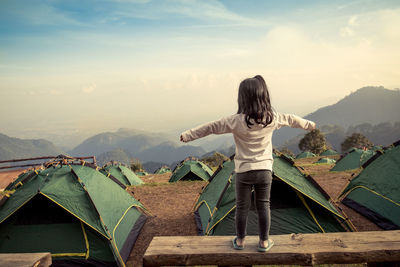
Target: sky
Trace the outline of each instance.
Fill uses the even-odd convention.
[[[304,116],[323,106],[330,105],[364,86],[383,86],[389,89],[400,88],[400,1],[374,0],[289,1],[213,0],[37,0],[0,0],[0,133],[22,138],[37,138],[52,135],[87,135],[103,131],[114,131],[121,127],[155,131],[177,131],[235,113],[237,109],[237,94],[239,83],[244,79],[258,74],[264,76],[270,91],[272,104],[276,110]]]

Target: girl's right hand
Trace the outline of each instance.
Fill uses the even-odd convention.
[[[311,130],[315,130],[316,128],[316,123],[314,122],[312,122],[311,127],[310,131]]]

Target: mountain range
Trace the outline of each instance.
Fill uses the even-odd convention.
[[[126,155],[130,155],[130,157],[139,159],[143,162],[153,161],[168,164],[174,163],[177,159],[182,159],[188,156],[200,156],[207,152],[202,147],[187,145],[184,146],[180,145],[176,142],[169,140],[168,136],[161,134],[147,133],[142,131],[138,131],[130,129],[119,129],[119,131],[102,133],[89,138],[72,150],[67,152],[70,156],[83,156],[94,155],[101,158],[109,158],[111,151],[114,155],[118,154],[120,158],[122,155],[121,148]]]
[[[140,153],[148,149],[158,145],[168,140],[167,136],[163,134],[152,133],[134,129],[122,128],[115,132],[107,132],[98,134],[89,138],[85,140],[80,144],[72,150],[67,152],[71,155],[74,156],[82,155],[80,156],[97,155],[117,149],[123,149],[126,151],[134,153],[132,154]]]
[[[46,156],[56,156],[62,153],[62,151],[52,143],[46,140],[42,139],[22,139],[10,137],[4,134],[0,134],[0,160],[6,160],[22,158],[26,158]]]
[[[363,131],[374,136],[378,135],[378,144],[389,143],[393,142],[400,138],[396,122],[400,121],[399,117],[400,111],[400,91],[386,89],[382,87],[364,87],[352,93],[336,103],[319,109],[312,113],[308,114],[305,118],[316,122],[318,127],[326,134],[328,141],[337,149],[345,136],[351,131]],[[70,151],[63,151],[72,156],[80,156],[95,155],[99,161],[107,161],[112,159],[127,163],[130,158],[136,158],[145,163],[150,161],[154,167],[157,162],[168,165],[181,160],[188,156],[200,157],[214,151],[222,151],[229,153],[233,151],[233,139],[231,135],[225,135],[214,137],[208,137],[194,145],[181,144],[174,140],[168,134],[154,133],[132,129],[121,128],[115,132],[106,132],[95,135],[87,139]],[[43,155],[57,155],[63,152],[49,141],[43,140],[33,140],[13,138],[0,133],[0,160]],[[286,146],[296,152],[298,142],[305,133],[301,130],[286,127],[274,132],[273,142],[276,147]],[[382,131],[378,129],[387,129]]]
[[[374,87],[370,86],[361,88],[340,100],[336,103],[319,109],[305,116],[304,118],[316,122],[318,128],[335,129],[332,133],[333,139],[339,127],[346,134],[348,128],[366,123],[372,125],[377,125],[381,123],[395,123],[399,121],[400,107],[400,89],[390,90],[383,87]],[[302,136],[306,133],[302,130],[285,127],[275,132],[272,139],[273,143],[276,147],[280,147],[284,146],[289,147],[288,143],[294,143],[293,138],[299,140],[299,136]],[[294,149],[294,152],[298,152],[298,148]],[[392,142],[396,140],[388,140],[388,142]],[[332,131],[328,131],[324,133],[329,133]]]
[[[382,87],[364,87],[352,93],[336,103],[336,104],[321,108],[305,117],[307,119],[314,121],[320,125],[338,125],[346,128],[353,125],[357,125],[363,123],[378,124],[384,122],[395,122],[399,121],[400,107],[400,90],[389,90]]]

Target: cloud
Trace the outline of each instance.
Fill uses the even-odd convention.
[[[400,41],[400,29],[394,26],[400,24],[400,9],[390,11],[378,11],[350,17],[347,21],[346,27],[342,28],[341,36],[351,36],[351,38],[335,38],[331,36],[327,36],[316,38],[317,33],[299,25],[283,25],[272,28],[260,43],[258,48],[253,49],[258,52],[248,56],[248,58],[257,58],[259,68],[267,75],[266,79],[271,82],[272,88],[279,88],[282,92],[276,91],[272,93],[281,105],[290,106],[297,109],[305,106],[303,101],[313,99],[315,101],[329,97],[346,95],[350,89],[354,90],[367,85],[383,85],[389,87],[399,83],[400,51],[397,45]],[[337,23],[332,25],[327,35],[334,32]],[[240,62],[246,67],[246,61]],[[300,99],[298,103],[293,99]],[[292,100],[287,100],[288,95]]]
[[[206,20],[209,19],[217,19],[235,21],[246,21],[247,19],[233,12],[228,10],[223,4],[218,1],[212,0],[205,1],[203,0],[175,0],[170,3],[175,3],[165,10],[168,12],[178,14],[184,16],[202,19]]]
[[[389,88],[399,86],[400,68],[400,9],[395,9],[358,14],[358,10],[323,14],[316,18],[310,15],[312,10],[302,11],[296,16],[279,16],[272,18],[265,15],[265,25],[250,25],[242,12],[235,13],[218,1],[142,1],[122,1],[112,5],[105,15],[111,17],[111,13],[122,10],[126,11],[122,19],[140,16],[149,17],[160,21],[122,20],[133,28],[119,27],[112,31],[106,24],[97,30],[86,28],[81,31],[64,31],[62,26],[57,39],[49,35],[50,42],[43,42],[37,35],[34,42],[18,41],[26,47],[44,47],[45,51],[41,53],[33,49],[22,55],[19,48],[11,51],[7,64],[2,63],[2,68],[13,66],[26,69],[7,70],[8,77],[2,78],[2,87],[17,88],[32,90],[43,88],[56,88],[64,92],[63,98],[74,98],[79,109],[95,107],[93,101],[89,104],[83,102],[86,98],[75,99],[78,94],[95,97],[98,102],[105,103],[116,90],[113,103],[108,104],[106,109],[112,117],[124,114],[136,114],[138,119],[150,109],[154,111],[154,119],[150,120],[155,125],[160,121],[175,120],[183,109],[188,122],[194,118],[200,122],[207,113],[210,119],[228,114],[236,109],[237,88],[241,80],[259,74],[264,76],[271,90],[273,104],[279,111],[305,114],[326,105],[356,89],[366,85],[382,85]],[[214,28],[209,25],[236,25],[246,25],[242,27]],[[48,91],[36,97],[55,98]],[[181,29],[187,25],[191,27],[206,27],[199,30]],[[175,18],[179,20],[180,24],[167,24]],[[54,40],[65,45],[57,47],[52,45]],[[131,105],[132,98],[137,100],[135,105]],[[267,20],[274,22],[266,27]],[[31,35],[24,37],[29,41]],[[13,57],[21,59],[15,62]]]
[[[348,21],[348,25],[351,26],[356,26],[358,25],[357,20],[357,16],[351,16]]]
[[[351,37],[355,35],[355,33],[354,28],[359,25],[357,19],[359,18],[355,15],[349,18],[346,26],[340,29],[340,36],[345,37]]]
[[[340,36],[345,37],[349,37],[354,36],[354,31],[348,26],[345,27],[341,29],[340,30]]]
[[[82,92],[86,94],[90,94],[94,92],[97,86],[95,83],[92,83],[86,86],[82,87]]]

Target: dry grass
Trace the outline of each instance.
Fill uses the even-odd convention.
[[[193,206],[206,182],[200,181],[191,182],[187,181],[172,183],[168,183],[171,173],[158,175],[149,175],[141,179],[151,183],[140,186],[133,187],[132,191],[136,199],[140,200],[143,205],[150,211],[153,216],[149,218],[142,229],[137,241],[127,262],[127,266],[142,266],[142,258],[146,249],[154,236],[189,235],[197,235],[197,230],[192,210]]]

